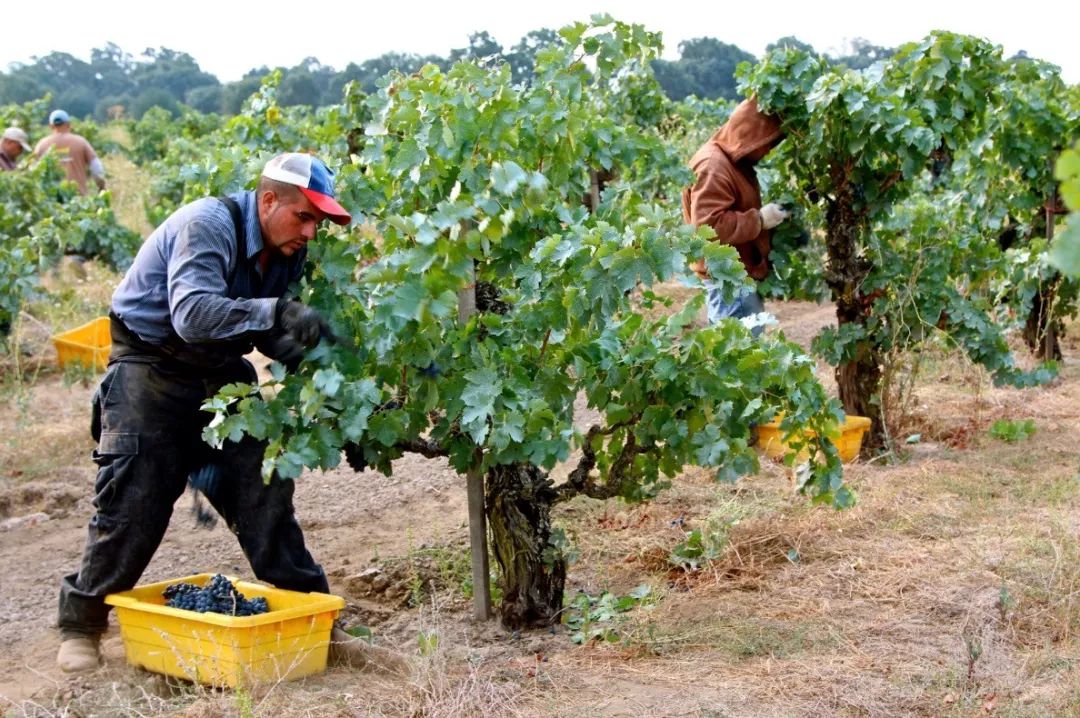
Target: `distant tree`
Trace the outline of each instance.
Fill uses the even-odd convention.
[[[734,76],[735,69],[740,62],[756,63],[755,56],[734,45],[705,37],[686,41],[679,44],[680,60],[684,64],[688,73],[700,90],[694,93],[707,98],[735,99],[739,97]]]
[[[652,67],[655,76],[668,98],[677,101],[695,93],[696,88],[685,68],[679,61],[653,60]]]
[[[292,69],[284,73],[278,92],[278,101],[281,106],[305,105],[314,107],[319,105],[321,94],[320,87],[311,73],[304,70]]]
[[[205,85],[189,90],[186,94],[184,100],[185,104],[203,113],[216,113],[221,111],[221,106],[223,95],[223,87],[220,85]]]
[[[9,75],[0,75],[0,105],[13,104],[22,104],[30,102],[43,96],[49,92],[48,86],[40,80],[20,71],[21,68],[17,68]]]
[[[464,60],[478,60],[491,57],[501,59],[503,55],[503,47],[486,31],[479,31],[469,35],[469,43],[467,47],[452,49],[448,59],[451,64]]]
[[[78,87],[85,88],[95,87],[96,82],[95,73],[89,64],[67,53],[54,52],[40,58],[35,58],[35,63],[25,68],[42,80],[47,81],[56,92]]]
[[[830,62],[836,65],[841,65],[853,70],[862,70],[879,61],[887,59],[895,53],[894,49],[878,46],[863,38],[855,38],[850,42],[850,46],[845,50],[846,54],[829,57]]]
[[[673,99],[681,99],[691,94],[703,98],[714,99],[718,98],[733,99],[739,97],[734,76],[735,67],[741,62],[756,62],[755,56],[734,45],[722,42],[714,38],[704,37],[685,41],[679,45],[680,59],[674,62],[658,61],[652,66],[666,94]]]
[[[258,90],[265,75],[269,73],[268,68],[264,67],[248,72],[241,80],[223,86],[220,111],[225,114],[239,114],[247,98]]]
[[[770,52],[775,49],[782,48],[792,49],[802,51],[814,55],[818,54],[811,45],[800,40],[794,36],[785,36],[766,46],[766,53]]]
[[[517,83],[528,83],[532,81],[537,52],[545,48],[560,44],[562,40],[557,31],[546,28],[531,31],[519,40],[504,56],[511,69],[513,81]]]
[[[95,90],[99,97],[128,94],[133,88],[132,74],[137,69],[137,63],[132,56],[110,41],[104,48],[96,48],[91,50],[91,56],[90,67],[94,74],[96,81]]]
[[[327,92],[334,96],[340,97],[345,84],[349,82],[356,82],[362,86],[364,85],[365,74],[363,68],[354,62],[350,62],[344,69],[336,74],[332,80]]]
[[[422,56],[406,53],[390,52],[365,61],[358,65],[352,62],[341,72],[335,76],[328,91],[335,98],[340,99],[342,89],[347,82],[356,81],[364,92],[370,93],[376,90],[378,80],[393,70],[406,74],[412,74],[427,64],[435,64],[442,68],[447,67],[447,59],[437,56]]]
[[[73,117],[82,118],[90,117],[94,114],[97,101],[97,96],[90,88],[68,88],[60,93],[55,97],[54,103],[56,107],[62,108]]]
[[[340,92],[335,90],[335,81],[338,74],[330,67],[322,65],[317,58],[309,57],[292,68],[280,68],[282,72],[282,79],[278,92],[278,101],[283,106],[305,105],[315,107],[340,101]]]
[[[184,99],[188,91],[197,87],[219,83],[216,77],[201,70],[198,64],[189,54],[165,48],[155,49],[149,48],[142,54],[149,62],[139,63],[131,73],[131,78],[135,85],[135,89],[140,95],[151,89],[159,89],[168,93],[174,99],[174,105]]]
[[[115,115],[125,116],[129,114],[132,101],[131,97],[127,95],[110,95],[99,99],[95,106],[94,113],[94,119],[100,123],[104,123],[114,119],[118,119]],[[116,110],[119,106],[120,111]]]
[[[160,87],[150,87],[135,97],[131,104],[130,113],[134,118],[139,119],[149,110],[154,107],[158,107],[168,112],[173,118],[179,113],[179,103],[170,92]]]

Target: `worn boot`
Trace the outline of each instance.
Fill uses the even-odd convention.
[[[73,673],[84,672],[96,669],[101,665],[101,660],[98,636],[75,636],[62,640],[57,657],[57,664],[64,673]]]
[[[356,669],[368,669],[407,678],[412,675],[412,666],[407,656],[385,648],[374,646],[360,638],[354,637],[335,625],[331,632],[328,660],[329,665],[341,665]]]

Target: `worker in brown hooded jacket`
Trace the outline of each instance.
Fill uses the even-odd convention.
[[[788,213],[775,203],[763,206],[754,166],[783,139],[780,120],[759,110],[755,99],[751,98],[739,104],[729,118],[693,156],[689,164],[696,176],[696,182],[682,192],[683,220],[696,226],[707,225],[715,231],[715,240],[735,247],[749,275],[760,282],[769,274],[770,230],[787,218]],[[762,313],[765,304],[757,291],[748,289],[732,302],[725,301],[721,292],[712,285],[703,260],[698,260],[692,267],[706,285],[709,322],[714,324],[727,317],[743,318]],[[752,328],[755,336],[764,328],[760,324]]]

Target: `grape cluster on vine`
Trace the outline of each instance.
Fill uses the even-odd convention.
[[[220,574],[215,574],[205,586],[183,582],[169,585],[162,594],[167,599],[166,606],[203,613],[208,612],[234,616],[249,616],[265,613],[269,610],[266,598],[260,597],[248,599],[238,591],[229,579]]]

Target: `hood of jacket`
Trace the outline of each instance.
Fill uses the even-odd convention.
[[[759,110],[755,98],[750,98],[740,103],[732,113],[727,122],[716,131],[710,141],[720,147],[733,163],[737,163],[760,148],[778,143],[783,137],[780,120],[774,115],[765,114]]]

